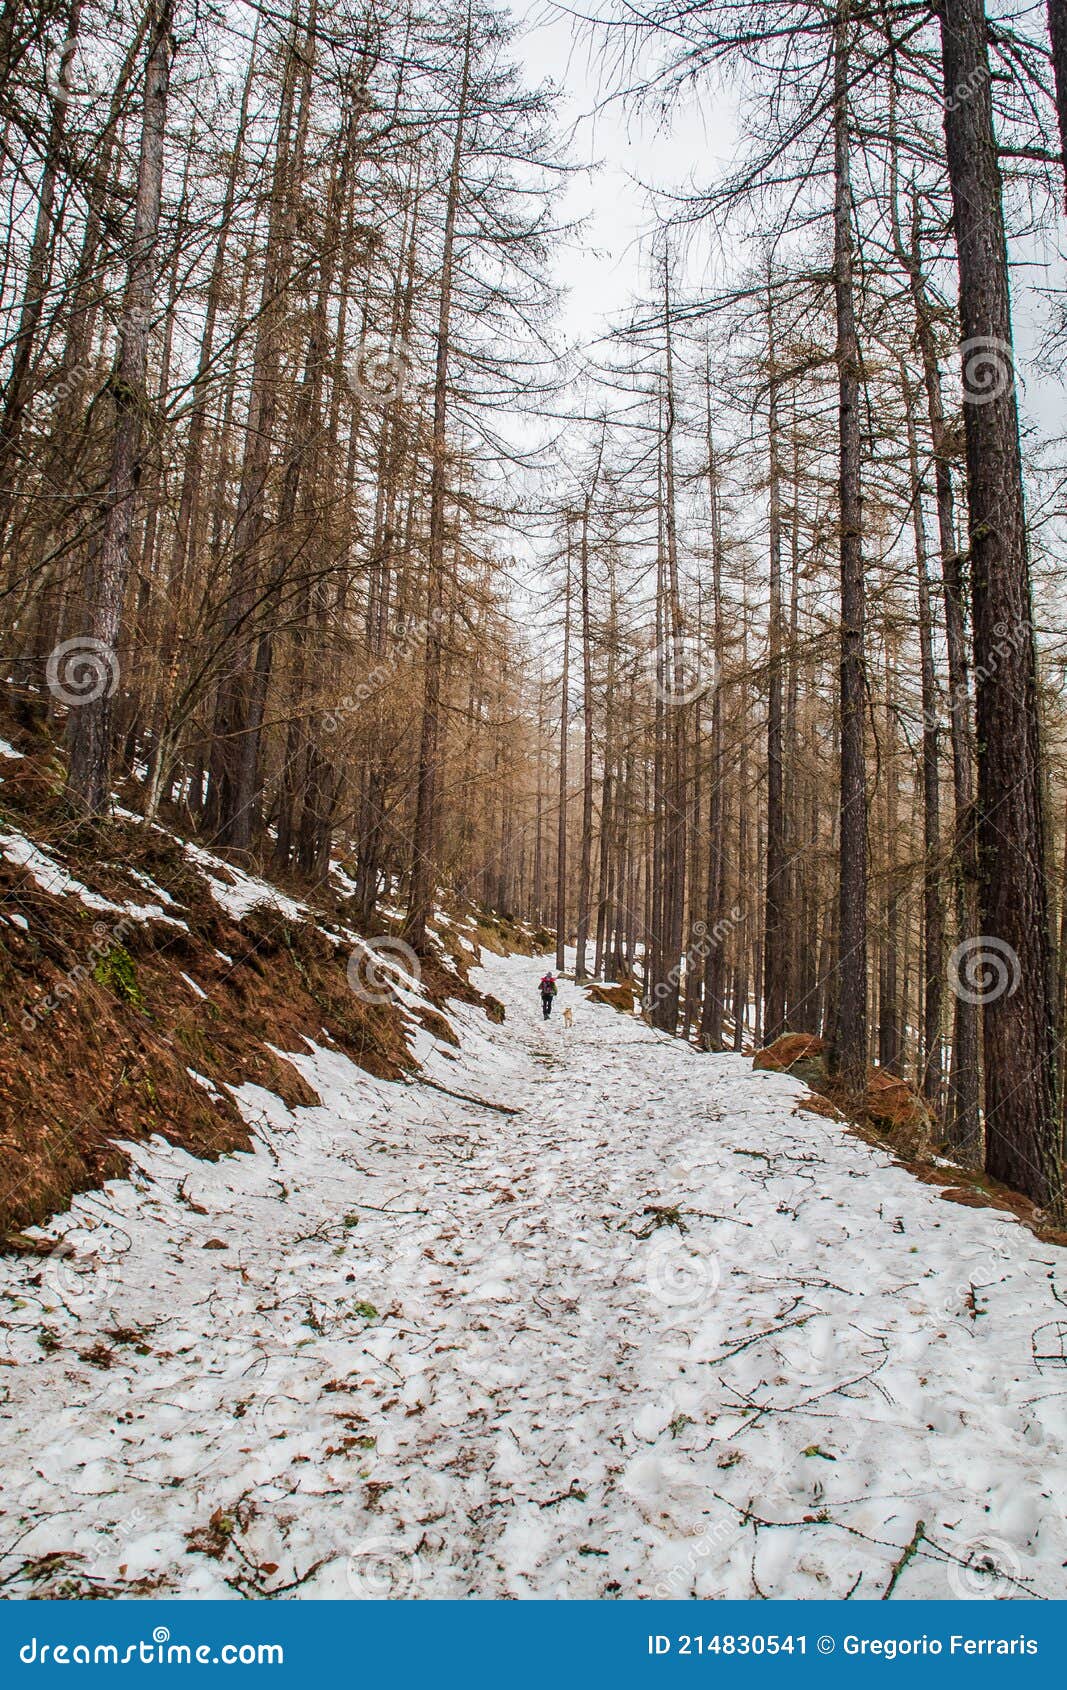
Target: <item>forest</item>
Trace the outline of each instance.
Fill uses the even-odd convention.
[[[486,977],[513,1017],[529,1013],[538,953],[565,983],[578,1020],[625,1004],[680,1089],[740,1085],[730,1061],[771,1048],[820,1053],[830,1118],[866,1121],[872,1083],[899,1087],[933,1154],[971,1191],[1015,1193],[1039,1227],[1063,1227],[1067,1114],[1067,0],[534,0],[509,10],[495,0],[4,0],[0,21],[0,125],[5,203],[0,271],[0,615],[3,892],[1,1061],[19,1098],[31,1046],[54,1082],[83,1061],[32,1005],[58,949],[24,950],[46,862],[63,864],[59,891],[98,910],[133,836],[178,839],[237,922],[241,889],[268,885],[285,922],[342,885],[346,943],[378,942],[429,1003],[418,1038],[441,1037],[442,914],[525,935],[527,984],[497,963]],[[125,933],[91,970],[126,1016],[144,1008]],[[285,929],[294,993],[320,978]],[[264,1560],[234,1576],[243,1595],[270,1594]],[[162,893],[160,943],[185,943]],[[664,1195],[648,1226],[685,1229]],[[385,1082],[405,1067],[392,1049],[370,1070]],[[87,1157],[65,1194],[111,1166]],[[19,1103],[3,1143],[19,1157]]]
[[[917,1080],[955,1149],[1051,1207],[1062,1201],[1056,1061],[1067,1007],[1062,680],[1063,386],[1045,428],[1020,417],[1012,332],[1015,276],[1026,278],[1029,357],[1053,378],[1062,371],[1067,21],[1063,8],[915,4],[619,6],[582,23],[605,99],[637,107],[732,87],[745,130],[727,170],[657,200],[632,309],[590,348],[562,344],[553,326],[555,244],[574,238],[559,212],[572,171],[548,87],[523,84],[505,14],[473,3],[460,25],[415,5],[5,5],[2,54],[6,216],[0,522],[7,685],[65,729],[72,809],[99,817],[123,777],[146,816],[177,810],[202,836],[298,881],[320,878],[339,840],[352,851],[362,918],[396,888],[416,955],[440,885],[575,937],[578,975],[639,977],[654,1024],[716,1050],[797,1030],[827,1034],[842,1072],[861,1077],[868,1058]],[[692,263],[693,246],[731,250],[731,265]]]

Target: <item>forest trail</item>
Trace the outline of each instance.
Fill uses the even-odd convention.
[[[378,1596],[1006,1597],[1059,1594],[1067,1552],[1063,1337],[1067,1279],[1059,1252],[997,1213],[958,1208],[831,1122],[793,1110],[803,1088],[735,1056],[705,1057],[563,984],[552,1021],[540,1021],[537,959],[489,957],[478,981],[508,1006],[503,1027],[464,1007],[452,1011],[462,1049],[424,1051],[428,1079],[519,1112],[478,1107],[425,1085],[378,1082],[326,1047],[294,1059],[324,1102],[295,1112],[250,1085],[238,1094],[258,1133],[257,1150],[208,1165],[160,1142],[132,1147],[134,1177],[81,1197],[53,1229],[74,1244],[75,1258],[2,1262],[2,1434],[11,1453],[0,1522],[6,1593]],[[558,1013],[569,1002],[577,1021],[568,1035]]]

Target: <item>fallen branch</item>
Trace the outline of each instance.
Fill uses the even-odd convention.
[[[515,1116],[522,1113],[520,1108],[500,1104],[451,1089],[422,1075],[417,1082],[413,1081],[404,1082],[410,1086],[426,1086],[461,1101],[510,1116]]]

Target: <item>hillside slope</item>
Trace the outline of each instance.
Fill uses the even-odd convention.
[[[128,1162],[119,1142],[159,1135],[202,1156],[250,1146],[250,1130],[232,1096],[233,1084],[257,1082],[291,1105],[315,1103],[317,1094],[285,1054],[320,1039],[379,1077],[397,1078],[416,1069],[421,1051],[456,1037],[439,1007],[448,997],[496,1011],[469,982],[468,964],[482,943],[530,949],[531,935],[513,922],[492,928],[472,909],[439,919],[435,955],[417,960],[396,936],[397,912],[386,913],[370,934],[352,926],[353,886],[340,860],[316,889],[287,892],[186,838],[176,827],[147,822],[119,804],[106,825],[87,827],[73,822],[64,802],[60,764],[30,734],[31,755],[0,739],[0,1244],[20,1246],[19,1230],[63,1208],[72,1194],[123,1172]]]

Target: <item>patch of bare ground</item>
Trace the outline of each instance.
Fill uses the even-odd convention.
[[[632,1014],[635,1006],[635,987],[632,981],[621,980],[615,983],[590,983],[587,989],[587,994],[591,1001],[613,1007],[622,1012]]]

